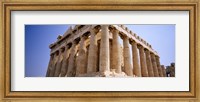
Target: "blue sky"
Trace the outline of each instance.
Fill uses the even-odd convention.
[[[25,77],[44,77],[46,74],[50,56],[50,52],[49,45],[57,40],[57,36],[59,35],[63,35],[66,30],[67,30],[69,26],[67,25],[25,25]],[[166,66],[171,64],[169,63],[174,62],[175,62],[175,25],[126,25],[128,28],[152,45],[153,49],[157,51],[160,56],[160,60],[161,64]]]

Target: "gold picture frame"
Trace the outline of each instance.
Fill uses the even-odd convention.
[[[55,2],[52,0],[35,1],[33,0],[3,0],[1,3],[1,14],[2,18],[1,29],[1,33],[0,37],[1,39],[0,46],[1,50],[0,57],[1,64],[0,69],[0,83],[1,87],[0,92],[0,99],[5,101],[9,100],[13,101],[17,99],[23,101],[31,100],[26,98],[32,98],[32,101],[38,101],[36,99],[42,99],[42,101],[47,101],[53,98],[55,98],[61,101],[106,101],[120,100],[121,101],[146,101],[150,99],[154,102],[157,101],[164,101],[162,100],[169,101],[199,101],[199,83],[200,77],[198,61],[200,60],[198,52],[200,48],[198,38],[199,38],[198,33],[200,33],[200,29],[198,29],[200,22],[200,15],[199,11],[200,1],[198,0],[186,0],[182,1],[176,0],[167,0],[163,1],[159,0],[152,0],[147,2],[144,0],[135,0],[137,1],[129,0],[93,0],[95,1],[87,0],[77,0],[73,1],[69,0],[58,0]],[[189,37],[190,43],[189,55],[190,59],[190,77],[189,75],[190,83],[190,91],[182,92],[36,92],[11,92],[11,80],[10,76],[11,72],[10,65],[11,67],[11,54],[10,56],[11,50],[10,40],[11,26],[11,11],[23,11],[28,10],[32,11],[37,10],[49,11],[70,10],[116,10],[125,11],[129,10],[150,11],[189,11],[189,19],[190,29],[189,27],[190,39]],[[64,100],[60,98],[65,98]]]

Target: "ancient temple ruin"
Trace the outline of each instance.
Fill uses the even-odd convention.
[[[51,50],[50,55],[50,59],[46,75],[48,77],[167,77],[166,73],[165,66],[160,64],[160,58],[157,52],[153,50],[152,46],[143,39],[138,36],[126,27],[123,25],[78,25],[71,27],[65,32],[63,36],[59,35],[56,42],[52,43],[49,47]],[[119,39],[123,40],[123,44],[120,44]]]
[[[171,65],[170,66],[166,66],[166,73],[167,77],[175,77],[175,63],[171,63]]]

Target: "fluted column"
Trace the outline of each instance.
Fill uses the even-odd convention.
[[[156,60],[155,56],[152,52],[151,54],[151,60],[153,69],[154,77],[159,77],[158,70],[156,62]]]
[[[163,77],[167,77],[165,67],[164,65],[161,65],[163,76]]]
[[[49,77],[52,65],[53,57],[53,53],[50,57],[50,58],[47,70],[46,77]]]
[[[149,50],[146,49],[145,52],[146,58],[147,68],[149,77],[154,77],[153,69],[152,66],[152,62],[150,57],[150,53]]]
[[[108,25],[102,25],[101,27],[102,31],[101,34],[101,38],[100,53],[100,70],[99,68],[100,72],[110,71],[109,70],[109,32]]]
[[[75,57],[77,49],[76,45],[76,41],[74,41],[72,45],[72,47],[70,53],[69,62],[68,66],[67,77],[71,77],[74,76],[75,72]]]
[[[63,55],[63,61],[61,69],[61,77],[64,77],[67,73],[68,66],[69,52],[70,45],[68,45],[65,47],[65,51]]]
[[[112,40],[109,39],[109,68],[112,69],[113,69],[112,66]]]
[[[112,68],[116,70],[116,73],[121,73],[121,61],[120,50],[119,35],[119,31],[115,29],[114,29],[112,33],[113,33],[112,46]]]
[[[81,38],[79,51],[77,60],[76,75],[77,76],[80,74],[85,74],[87,72],[86,63],[86,56],[87,58],[86,54],[87,56],[86,50],[85,39],[86,41],[86,36],[82,36]]]
[[[160,77],[164,77],[163,76],[160,64],[160,60],[158,56],[155,56],[157,65],[158,71]]]
[[[50,77],[54,77],[54,75],[55,71],[58,58],[58,53],[60,52],[56,51],[54,55],[53,61],[52,62],[52,66],[50,72],[50,76],[49,74]]]
[[[140,59],[140,63],[142,75],[142,77],[148,77],[148,72],[145,58],[144,51],[144,47],[140,45],[139,45]]]
[[[56,77],[58,77],[61,71],[62,62],[63,58],[63,50],[62,47],[59,51],[59,55],[58,60],[56,65],[56,69],[54,75]]]
[[[123,39],[123,44],[124,50],[123,48],[124,62],[124,67],[125,73],[129,76],[133,76],[133,74],[131,62],[130,48],[129,45],[129,38],[126,36],[124,36]]]
[[[91,29],[90,32],[91,36],[90,34],[90,43],[88,55],[87,71],[87,73],[89,73],[96,72],[97,66],[96,67],[97,63],[97,46],[96,33],[95,29]]]
[[[132,48],[132,55],[133,59],[132,57],[133,61],[133,74],[137,76],[137,77],[141,77],[141,70],[139,66],[139,61],[137,47],[137,43],[134,41],[131,42]]]

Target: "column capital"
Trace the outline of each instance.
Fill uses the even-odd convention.
[[[144,48],[145,53],[146,52],[149,52],[150,55],[150,51],[146,48]]]
[[[91,34],[95,34],[96,35],[99,31],[99,29],[95,28],[91,28],[90,31]]]
[[[131,38],[130,43],[133,45],[137,45],[137,42],[132,39]]]
[[[55,51],[55,54],[56,56],[59,55],[59,50]]]
[[[115,27],[111,29],[111,32],[114,33],[119,33],[121,31],[117,30]]]
[[[141,45],[138,45],[139,50],[140,49],[144,49],[145,48]]]
[[[158,55],[155,55],[155,58],[161,59],[160,58]]]
[[[127,35],[121,35],[121,38],[125,40],[128,39],[129,41],[129,39]]]
[[[76,38],[78,39],[74,39],[72,42],[72,46],[78,44],[78,43],[80,40],[80,38]]]
[[[66,46],[66,48],[70,48],[72,45],[72,43],[67,43]]]
[[[62,48],[61,46],[60,52],[64,52],[65,48],[64,45]]]
[[[83,35],[79,38],[82,39],[87,39],[89,37],[87,35]]]
[[[150,55],[156,55],[152,52],[150,52]]]
[[[55,54],[56,53],[51,53],[50,56],[54,56]]]

